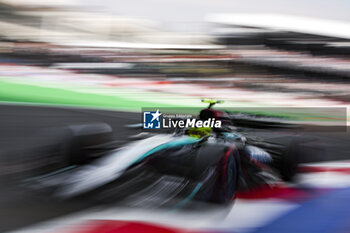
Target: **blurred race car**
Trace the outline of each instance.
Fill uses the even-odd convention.
[[[39,150],[32,152],[42,155],[47,172],[30,176],[24,180],[24,184],[49,196],[61,199],[90,198],[103,202],[124,201],[124,203],[134,203],[141,197],[143,201],[148,200],[159,205],[169,205],[177,208],[181,208],[193,200],[221,204],[229,204],[234,200],[237,192],[256,188],[260,185],[271,185],[282,180],[292,181],[298,165],[298,137],[292,136],[287,137],[287,143],[281,143],[277,140],[270,142],[244,135],[234,124],[238,116],[232,117],[227,113],[212,109],[213,105],[220,101],[206,101],[210,106],[199,113],[199,119],[215,118],[222,121],[223,125],[220,129],[202,128],[193,128],[177,129],[173,134],[151,134],[121,146],[115,146],[111,140],[112,130],[110,126],[104,123],[96,124],[71,126],[67,128],[53,131],[56,137]],[[282,122],[276,123],[251,118],[250,122],[259,121],[259,127],[263,124],[283,127]],[[53,135],[52,130],[45,135]]]

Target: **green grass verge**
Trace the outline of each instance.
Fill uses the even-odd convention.
[[[124,97],[101,94],[82,92],[60,88],[38,86],[29,84],[17,83],[9,81],[0,80],[0,102],[11,102],[37,104],[73,106],[92,108],[111,109],[129,111],[135,111],[140,112],[142,108],[172,108],[172,112],[177,113],[181,113],[198,114],[201,108],[201,103],[198,101],[198,107],[187,107],[182,103],[174,105],[169,104],[155,103],[139,100],[134,100]],[[343,118],[333,114],[334,113],[323,113],[319,114],[315,113],[294,113],[290,112],[286,113],[271,111],[251,111],[247,108],[241,108],[243,112],[261,115],[280,117],[290,120],[298,120],[302,121],[307,120],[327,121],[331,120],[340,121],[344,120]],[[238,112],[240,108],[236,108],[234,112]]]
[[[73,106],[97,108],[115,109],[133,111],[140,111],[142,107],[175,107],[171,105],[159,104],[156,105],[149,102],[139,101],[132,100],[120,97],[100,94],[88,93],[75,91],[49,87],[45,87],[25,84],[16,83],[0,80],[0,101],[7,102],[13,102],[30,103],[41,104],[60,105]]]

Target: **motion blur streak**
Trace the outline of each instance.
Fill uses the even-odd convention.
[[[183,233],[187,232],[190,233],[196,233],[193,231],[187,231],[168,227],[158,226],[154,224],[141,223],[137,222],[117,221],[96,221],[94,222],[90,222],[85,225],[81,227],[82,229],[74,230],[71,232],[78,233],[87,233],[108,232],[137,233],[141,232],[150,233]],[[92,226],[88,228],[86,226],[90,225]],[[87,228],[85,231],[83,228]]]
[[[150,232],[169,233],[259,233],[272,232],[339,233],[350,232],[349,218],[350,158],[349,112],[350,98],[350,41],[349,4],[345,1],[292,1],[248,0],[244,1],[176,0],[169,1],[153,0],[113,0],[0,0],[0,232],[43,233],[53,232],[74,233]],[[222,127],[203,127],[147,129],[145,113],[152,114],[149,127],[172,113],[167,122],[176,122],[187,118],[200,122],[212,119],[222,122]]]

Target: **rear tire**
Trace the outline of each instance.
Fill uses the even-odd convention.
[[[96,124],[78,125],[69,126],[68,129],[71,133],[71,137],[68,137],[66,141],[68,147],[66,152],[70,164],[83,164],[87,162],[92,159],[98,150],[92,148],[97,147],[105,143],[112,141],[113,138],[112,129],[108,124],[102,123],[94,123]]]
[[[66,127],[52,128],[44,130],[39,134],[36,147],[33,153],[40,153],[42,157],[50,158],[50,156],[54,156],[57,164],[62,166],[82,164],[86,163],[93,157],[96,152],[92,147],[96,147],[112,140],[112,128],[108,124],[102,123],[93,123],[95,124],[73,125]]]

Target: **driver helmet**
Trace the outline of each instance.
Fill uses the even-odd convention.
[[[209,136],[211,134],[212,130],[210,127],[198,127],[200,128],[194,127],[192,127],[187,130],[187,134],[191,137],[200,138],[207,136]]]

